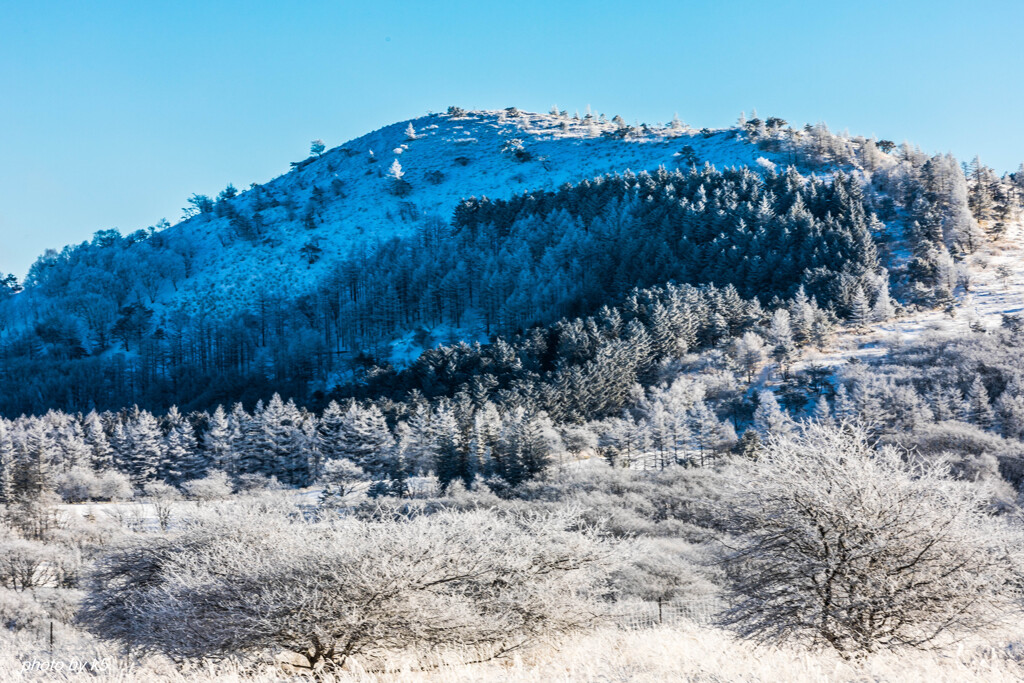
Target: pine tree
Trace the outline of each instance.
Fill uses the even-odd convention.
[[[1024,439],[1024,396],[1015,394],[1008,388],[997,398],[996,405],[1002,435],[1008,439]]]
[[[872,307],[870,319],[875,322],[885,322],[893,316],[893,307],[889,289],[889,280],[887,272],[883,272],[882,276],[879,278],[878,285],[875,295],[875,302]]]
[[[780,437],[792,434],[795,426],[791,418],[783,412],[773,392],[763,389],[758,395],[758,405],[753,415],[754,423],[754,428],[763,439],[773,435]]]
[[[715,456],[726,440],[726,425],[722,423],[704,401],[698,401],[691,410],[690,429],[692,441],[697,451],[701,467],[705,466],[707,458]]]
[[[9,429],[4,420],[0,417],[0,505],[9,505],[14,503],[15,499],[14,474],[16,453]]]
[[[33,497],[54,491],[53,455],[55,451],[55,445],[42,420],[38,418],[30,418],[24,428],[14,476],[16,489],[25,494]]]
[[[830,407],[826,398],[823,394],[816,401],[812,415],[812,419],[817,422],[824,424],[829,424],[833,422]]]
[[[246,436],[246,448],[254,450],[258,458],[258,473],[267,476],[275,476],[284,484],[295,486],[305,486],[311,481],[306,438],[301,428],[302,417],[300,411],[290,399],[286,404],[278,394],[274,394],[265,407],[255,415],[251,421],[254,425]]]
[[[65,472],[76,468],[85,469],[91,469],[92,451],[84,437],[82,428],[77,421],[62,414],[59,427],[51,432],[60,452],[59,470]],[[52,421],[54,418],[52,412],[46,417]]]
[[[336,426],[337,431],[330,437],[331,441],[329,446],[325,440],[323,447],[326,454],[330,448],[331,457],[344,457],[350,459],[365,470],[374,475],[386,472],[388,460],[394,444],[394,439],[380,410],[374,405],[363,407],[353,401]]]
[[[307,478],[307,484],[311,484],[319,479],[322,473],[325,460],[322,452],[319,431],[319,421],[315,415],[303,409],[300,429],[304,438],[304,446],[306,453],[307,467],[308,471]]]
[[[124,423],[120,417],[114,424],[109,442],[111,449],[111,454],[113,465],[116,470],[124,473],[128,473],[130,466],[130,459],[129,457],[130,445]]]
[[[760,369],[765,359],[764,343],[761,337],[752,331],[748,331],[739,339],[734,342],[734,353],[737,365],[746,373],[748,383],[753,381],[753,377]]]
[[[768,331],[768,337],[772,347],[772,355],[782,368],[784,374],[788,374],[788,369],[796,354],[796,345],[791,328],[789,312],[783,308],[779,308],[773,313]]]
[[[141,488],[145,483],[156,480],[164,459],[164,442],[157,420],[150,412],[141,410],[136,405],[130,415],[124,428],[123,453],[127,467],[127,474],[136,488]]]
[[[471,434],[470,453],[480,475],[484,477],[491,477],[496,475],[493,458],[495,449],[498,445],[502,428],[502,422],[501,417],[493,403],[486,401],[475,413],[473,417],[473,425]]]
[[[91,460],[92,468],[96,471],[105,471],[113,468],[113,454],[100,417],[95,411],[90,411],[86,416],[84,422],[84,438],[91,451]]]
[[[409,463],[401,449],[396,449],[394,455],[390,460],[387,473],[389,484],[389,495],[394,497],[403,498],[408,497],[411,492],[409,481],[411,475]]]
[[[165,482],[175,485],[187,480],[199,479],[205,473],[206,464],[199,450],[192,426],[180,413],[176,406],[171,406],[165,418],[164,455],[159,472],[159,478]]]
[[[426,404],[418,404],[414,409],[403,429],[403,451],[409,461],[409,466],[413,472],[426,473],[434,468],[434,445],[436,438],[436,428],[433,422],[432,412]]]
[[[804,287],[801,283],[791,302],[789,308],[791,329],[794,341],[798,344],[807,344],[811,337],[811,331],[814,321],[814,309],[807,296]]]
[[[763,447],[760,437],[755,429],[746,429],[737,445],[737,449],[740,455],[750,460],[755,461],[759,458]]]
[[[848,320],[851,326],[858,327],[865,327],[871,320],[871,310],[870,305],[862,287],[858,284],[851,299]]]
[[[818,310],[815,314],[815,320],[812,326],[811,333],[811,343],[820,350],[826,349],[832,342],[834,329],[834,321],[830,314],[824,311]]]
[[[343,425],[345,420],[345,413],[336,401],[331,401],[322,413],[318,427],[321,451],[323,459],[327,462],[349,456],[345,449],[342,434]]]
[[[966,416],[967,421],[986,429],[991,428],[994,423],[995,416],[989,400],[989,396],[980,375],[976,375],[965,396]]]
[[[469,489],[477,474],[470,457],[469,444],[463,439],[462,430],[454,411],[446,405],[441,405],[435,413],[433,421],[436,439],[433,449],[435,456],[435,471],[442,490],[446,491],[451,483],[460,478]]]
[[[233,475],[260,473],[270,469],[266,463],[267,456],[260,448],[262,426],[259,417],[263,411],[263,406],[260,400],[255,407],[252,415],[246,412],[241,402],[235,404],[229,417],[232,434],[232,440],[235,446],[235,462],[227,468]]]
[[[231,425],[223,407],[219,404],[209,420],[207,432],[203,435],[203,443],[208,469],[225,472],[229,474],[234,474],[235,455]]]
[[[387,173],[388,177],[395,181],[401,181],[405,174],[400,163],[396,157],[390,166]]]

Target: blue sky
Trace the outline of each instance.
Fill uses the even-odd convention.
[[[117,227],[124,233],[167,219],[176,223],[190,193],[216,194],[230,182],[241,188],[287,171],[289,162],[306,156],[310,139],[323,138],[331,147],[392,122],[457,105],[468,108],[585,109],[647,122],[668,121],[676,111],[691,126],[731,125],[742,110],[783,117],[794,124],[825,121],[834,129],[912,142],[929,152],[951,152],[968,161],[975,153],[999,171],[1014,170],[1024,158],[1024,131],[1017,119],[1024,108],[1023,4],[1017,0],[841,3],[813,2],[648,1],[635,8],[622,1],[551,2],[216,2],[18,2],[0,0],[0,271],[23,275],[42,250],[88,239],[97,230]]]

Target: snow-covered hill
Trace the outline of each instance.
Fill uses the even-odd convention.
[[[609,173],[683,167],[708,162],[720,168],[785,163],[784,157],[763,151],[732,129],[700,132],[680,124],[637,128],[619,138],[619,124],[545,114],[486,111],[455,116],[435,114],[390,125],[302,162],[289,173],[252,188],[229,201],[236,212],[250,216],[258,211],[263,224],[260,239],[241,239],[229,216],[218,216],[218,212],[203,214],[169,228],[167,238],[186,241],[194,262],[188,267],[192,275],[176,285],[164,284],[158,297],[164,304],[183,304],[190,309],[230,310],[272,283],[280,283],[292,295],[304,292],[328,272],[337,259],[378,240],[409,234],[431,220],[448,222],[459,200],[473,196],[499,198],[526,191],[554,189],[561,185]],[[397,160],[409,191],[404,197],[393,194],[390,170]]]
[[[425,349],[460,341],[483,341],[622,304],[630,289],[675,284],[733,286],[760,306],[793,295],[798,285],[837,318],[888,306],[890,292],[909,307],[944,305],[962,268],[946,249],[972,252],[986,237],[968,210],[968,182],[953,157],[930,157],[909,146],[831,133],[824,124],[794,128],[778,118],[754,119],[724,130],[693,129],[681,123],[627,126],[621,119],[507,111],[452,111],[396,123],[296,163],[290,172],[239,193],[230,187],[216,199],[193,195],[196,216],[157,231],[99,233],[91,242],[46,254],[33,266],[22,293],[0,290],[0,341],[11,386],[25,385],[6,410],[16,413],[48,408],[58,393],[66,406],[205,405],[248,397],[251,402],[277,391],[298,397],[337,390],[376,365],[409,366]],[[468,202],[468,198],[514,199],[510,202]],[[610,182],[582,183],[610,174],[619,175]],[[64,379],[79,372],[78,385]]]

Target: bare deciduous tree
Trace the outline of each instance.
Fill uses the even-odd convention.
[[[1021,613],[1012,591],[1017,579],[1019,536],[1005,520],[986,514],[987,495],[977,484],[951,480],[943,462],[906,460],[895,447],[871,448],[864,434],[851,428],[811,424],[799,435],[772,439],[760,460],[736,464],[731,516],[740,540],[726,558],[735,603],[725,619],[746,636],[768,641],[793,640],[828,645],[845,654],[899,646],[934,647],[967,633],[979,634]]]
[[[177,536],[128,543],[99,562],[81,617],[98,635],[136,647],[180,657],[227,657],[281,647],[305,655],[311,668],[338,667],[354,656],[371,663],[386,653],[403,650],[430,651],[454,645],[491,657],[512,651],[535,639],[580,628],[592,620],[594,612],[584,596],[600,574],[596,569],[609,550],[591,534],[566,530],[579,521],[565,516],[539,517],[445,512],[410,519],[399,515],[383,515],[382,521],[368,522],[349,518],[312,523],[280,515],[236,512],[232,518],[214,514]]]

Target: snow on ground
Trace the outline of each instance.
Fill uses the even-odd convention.
[[[865,330],[842,329],[837,335],[834,347],[826,352],[808,351],[797,367],[812,365],[830,367],[857,358],[866,361],[883,358],[893,348],[916,341],[926,334],[951,335],[962,334],[972,329],[994,329],[1000,327],[1004,315],[1024,315],[1024,223],[1017,222],[1009,225],[1006,232],[1000,239],[988,244],[966,260],[970,275],[969,291],[958,290],[957,302],[951,314],[941,310],[926,310],[913,312],[900,318],[876,324]]]
[[[146,498],[135,500],[108,502],[65,503],[58,505],[58,509],[67,514],[83,518],[110,522],[140,531],[154,532],[159,530],[158,504]],[[298,489],[282,488],[254,492],[248,495],[255,497],[262,496],[283,499],[305,512],[311,512],[318,507],[323,489],[322,485]],[[169,501],[159,504],[168,510],[171,522],[193,515],[203,507],[225,502],[237,502],[245,499],[237,495],[225,501],[201,502],[182,500]],[[436,477],[412,477],[407,481],[411,491],[422,496],[433,494],[437,488]],[[346,504],[355,505],[366,501],[370,482],[364,482],[356,485],[355,490],[344,499]]]

